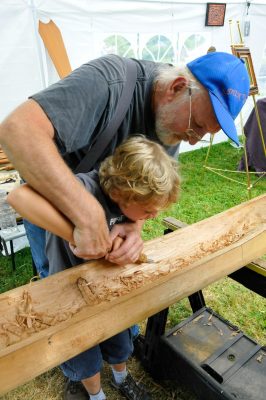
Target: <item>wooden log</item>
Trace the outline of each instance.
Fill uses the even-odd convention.
[[[244,265],[266,253],[266,194],[210,218],[145,243],[145,253],[154,260],[154,264],[131,264],[124,267],[115,266],[105,261],[92,261],[64,271],[40,281],[20,287],[0,295],[0,395],[48,370],[62,362],[108,338],[129,326],[148,317],[181,299],[240,268]]]

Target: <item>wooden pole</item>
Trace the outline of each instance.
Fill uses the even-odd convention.
[[[71,73],[72,69],[69,60],[64,43],[60,30],[54,22],[51,20],[46,24],[39,21],[39,33],[50,56],[52,60],[60,78],[62,79]]]
[[[266,194],[205,220],[145,243],[145,253],[156,262],[152,264],[131,264],[121,268],[102,260],[89,262],[69,269],[37,282],[20,287],[0,295],[0,395],[30,380],[66,360],[108,338],[137,322],[144,319],[245,265],[266,253]]]

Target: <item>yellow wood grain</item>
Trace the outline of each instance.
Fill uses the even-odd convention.
[[[73,310],[72,317],[38,332],[32,333],[6,347],[4,335],[0,335],[0,395],[7,392],[79,353],[110,337],[129,326],[148,317],[217,280],[229,274],[266,253],[266,194],[210,218],[145,243],[145,252],[155,263],[138,265],[132,264],[122,267],[115,266],[105,261],[94,261],[69,269],[37,282],[20,287],[0,295],[0,328],[4,323],[15,321],[24,290],[31,295],[32,301],[32,313],[39,312],[54,314]],[[95,305],[87,305],[77,286],[77,281],[80,277],[96,286],[96,295],[101,294],[109,287],[108,297]],[[127,291],[125,283],[128,279],[132,281],[138,279],[138,286]]]

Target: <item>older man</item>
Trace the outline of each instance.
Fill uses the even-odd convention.
[[[86,153],[90,154],[92,144],[111,121],[127,78],[126,71],[126,60],[116,55],[109,55],[84,64],[63,80],[36,94],[20,106],[2,123],[0,131],[0,141],[9,158],[25,180],[37,191],[45,197],[73,222],[75,228],[74,233],[75,247],[73,251],[76,256],[87,259],[104,257],[109,251],[109,260],[118,264],[128,263],[139,255],[143,246],[140,234],[142,222],[116,225],[110,235],[108,231],[103,210],[94,197],[89,194],[75,178],[72,172]],[[241,60],[228,53],[215,52],[196,59],[183,68],[141,60],[132,60],[137,75],[130,104],[123,120],[108,145],[97,158],[97,163],[111,153],[122,140],[132,134],[140,133],[155,141],[162,143],[170,154],[174,154],[179,143],[183,140],[195,145],[207,132],[215,133],[221,129],[234,141],[238,142],[234,120],[241,109],[249,93],[249,78],[245,67]],[[119,235],[125,239],[123,244],[119,249],[111,251],[113,239]]]
[[[35,95],[15,110],[3,123],[0,130],[0,141],[9,158],[26,181],[38,192],[45,197],[73,223],[75,244],[72,251],[78,258],[89,259],[106,256],[112,262],[119,264],[127,263],[138,258],[143,246],[140,234],[143,221],[116,224],[109,234],[103,209],[94,196],[87,192],[73,174],[80,166],[80,161],[85,158],[85,166],[94,167],[116,148],[128,135],[140,133],[155,141],[162,143],[170,154],[174,154],[182,139],[194,145],[208,132],[214,133],[221,129],[237,144],[238,140],[234,120],[246,100],[249,90],[249,78],[245,67],[241,60],[229,54],[216,52],[204,56],[190,63],[183,69],[146,61],[134,60],[129,61],[114,55],[103,57],[83,65],[62,81]],[[88,400],[88,391],[94,394],[89,397],[95,400],[106,399],[102,391],[95,393],[96,389],[90,390],[88,379],[75,376],[76,370],[63,370],[68,379],[64,395],[65,400]],[[137,398],[145,400],[149,398],[145,391],[138,396],[134,390],[130,389],[126,397],[132,400]],[[77,369],[88,368],[86,352],[78,356]],[[118,234],[126,240],[118,249],[112,250],[112,243]],[[124,89],[131,80],[135,73],[128,104]],[[124,381],[125,370],[115,369],[115,376]],[[29,236],[32,245],[39,236],[34,232]],[[114,124],[119,110],[123,118]],[[106,134],[107,147],[102,138]],[[81,362],[79,357],[84,357],[85,362]],[[94,161],[90,163],[91,156]],[[77,379],[83,379],[81,383]]]

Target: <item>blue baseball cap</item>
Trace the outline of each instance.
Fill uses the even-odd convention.
[[[217,120],[225,134],[239,146],[239,142],[234,121],[242,108],[249,94],[250,82],[247,70],[243,60],[231,54],[223,52],[213,52],[200,57],[187,64],[188,68],[195,77],[208,91],[210,98]]]

